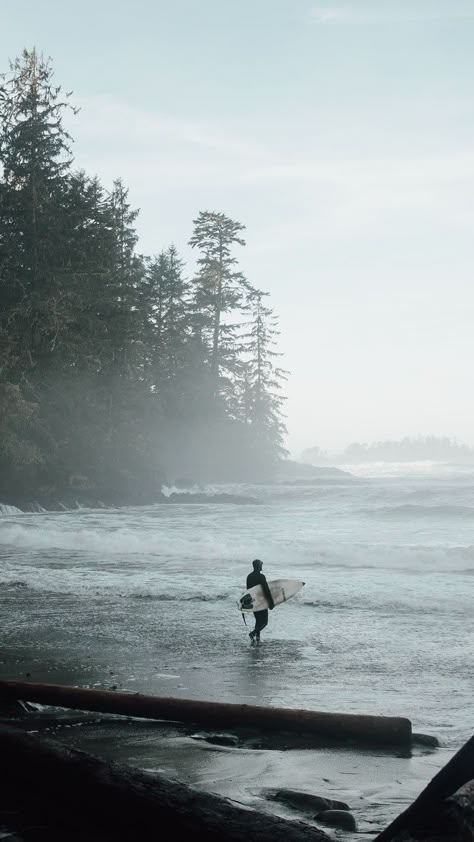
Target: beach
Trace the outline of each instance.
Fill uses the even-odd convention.
[[[231,487],[224,490],[259,498],[259,505],[185,505],[28,514],[9,511],[0,521],[0,607],[2,619],[1,678],[100,688],[184,698],[410,718],[414,731],[434,735],[441,741],[437,749],[415,744],[410,754],[393,748],[332,745],[303,748],[277,738],[262,745],[213,745],[186,728],[98,716],[80,717],[77,712],[32,714],[27,726],[97,755],[154,770],[184,782],[287,817],[304,817],[265,796],[265,790],[288,788],[348,802],[362,832],[373,836],[402,811],[471,735],[472,648],[471,611],[472,556],[470,514],[474,509],[474,484],[471,477],[366,477],[339,485]],[[268,579],[291,576],[307,583],[290,602],[272,611],[261,648],[249,647],[248,630],[235,606],[253,557],[262,557]]]
[[[177,723],[169,723],[47,707],[37,705],[37,710],[12,721],[28,732],[56,740],[107,760],[129,764],[206,791],[224,796],[240,804],[288,819],[313,822],[314,811],[293,807],[272,797],[277,790],[289,790],[346,802],[356,820],[358,831],[371,839],[411,803],[453,753],[445,748],[403,747],[315,741],[288,732],[281,734],[243,731],[237,728],[206,729]],[[71,673],[66,671],[64,661],[52,664],[44,674],[33,659],[25,662],[33,671],[26,679],[68,685],[91,686],[98,689],[115,687],[112,676],[103,683],[94,679],[99,678],[93,668],[82,673],[79,664]],[[14,664],[2,663],[2,670],[11,678],[25,679],[19,668],[24,655]],[[171,675],[155,676],[154,692],[169,693]],[[187,675],[186,697],[199,698],[203,696],[200,681],[195,688]],[[230,738],[235,738],[235,745],[214,745],[213,740],[230,742]],[[207,700],[212,696],[208,689]]]

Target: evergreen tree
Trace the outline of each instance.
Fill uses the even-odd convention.
[[[24,474],[29,474],[43,464],[44,459],[39,448],[35,443],[35,432],[37,421],[37,405],[25,399],[19,386],[10,382],[0,380],[0,491],[1,499],[8,499],[7,495],[16,493],[18,488],[18,482],[23,480]]]
[[[174,246],[148,261],[137,252],[136,210],[131,208],[127,189],[118,178],[109,194],[96,179],[72,169],[71,140],[62,123],[70,98],[54,85],[51,65],[34,51],[24,51],[0,81],[0,465],[0,493],[12,487],[66,489],[73,474],[80,473],[90,487],[152,493],[159,488],[160,467],[201,479],[245,478],[251,468],[265,471],[282,452],[281,383],[284,373],[274,366],[275,325],[272,314],[238,268],[234,247],[241,245],[244,226],[221,213],[201,212],[195,221],[191,245],[198,250],[198,271],[191,284],[184,276],[183,264]],[[242,332],[242,319],[252,312],[249,330]]]
[[[51,65],[34,51],[26,51],[10,66],[10,74],[3,76],[0,88],[0,162],[3,168],[3,177],[0,187],[0,241],[3,318],[8,320],[9,332],[17,346],[18,364],[28,369],[47,365],[67,326],[69,318],[67,293],[62,284],[67,259],[62,248],[63,204],[65,177],[70,165],[70,137],[61,124],[64,111],[68,106],[67,98],[61,98],[61,88],[53,86]]]
[[[69,318],[55,362],[43,373],[38,387],[40,394],[40,415],[43,433],[47,432],[50,472],[61,479],[78,468],[89,476],[105,470],[104,442],[110,429],[110,384],[109,377],[113,353],[109,325],[111,279],[114,275],[116,254],[113,216],[110,199],[96,178],[90,179],[82,172],[68,174],[64,189],[63,211],[65,220],[60,246],[67,254],[67,271],[63,275],[63,291],[67,296],[69,307]]]
[[[251,425],[255,438],[256,449],[262,464],[269,467],[275,464],[286,452],[283,446],[283,439],[286,429],[283,420],[282,408],[285,400],[281,393],[283,381],[287,378],[287,372],[276,365],[276,361],[282,355],[275,350],[276,338],[279,334],[277,320],[272,309],[264,305],[263,298],[267,295],[259,290],[253,290],[249,295],[250,319],[249,328],[244,336],[246,355],[244,366],[241,393],[242,416],[245,422]]]
[[[172,245],[149,262],[144,289],[144,295],[147,329],[147,342],[150,357],[149,361],[150,375],[153,391],[163,399],[170,398],[172,391],[181,389],[179,381],[184,369],[187,365],[191,331],[191,319],[189,301],[189,284],[183,276],[183,262],[179,257],[176,248]]]
[[[0,334],[2,338],[0,382],[4,403],[8,405],[8,418],[3,426],[4,442],[14,441],[8,433],[14,428],[13,417],[17,418],[17,433],[22,442],[15,460],[12,447],[7,447],[13,466],[18,467],[18,459],[24,465],[34,466],[46,460],[43,426],[40,420],[42,382],[50,366],[58,362],[60,346],[72,317],[69,291],[64,282],[68,269],[68,259],[64,247],[64,193],[70,161],[70,139],[62,124],[63,113],[68,107],[68,96],[61,98],[61,88],[53,86],[51,65],[34,51],[25,51],[10,67],[10,72],[1,76],[0,93]]]
[[[245,226],[226,217],[223,213],[211,212],[201,212],[194,222],[194,230],[189,244],[200,251],[200,256],[197,261],[199,269],[194,281],[195,287],[195,306],[202,315],[202,335],[208,346],[209,363],[212,392],[215,396],[221,395],[228,400],[232,397],[232,377],[238,365],[238,348],[236,337],[238,325],[234,324],[232,318],[236,312],[241,313],[245,306],[245,297],[251,288],[243,274],[235,268],[237,261],[232,252],[234,245],[246,245],[240,234]]]
[[[111,204],[114,222],[113,229],[115,240],[115,263],[108,288],[108,312],[107,317],[108,331],[111,342],[111,371],[115,374],[133,379],[136,371],[135,366],[142,362],[141,345],[137,348],[137,342],[142,343],[142,334],[140,296],[141,286],[144,281],[144,266],[142,258],[135,252],[138,239],[135,224],[139,211],[131,209],[128,199],[128,191],[119,178],[114,183],[111,199]]]

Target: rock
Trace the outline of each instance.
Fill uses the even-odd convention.
[[[412,733],[412,744],[416,744],[423,745],[431,747],[439,747],[440,743],[437,737],[430,735],[423,734],[417,733]]]
[[[333,810],[346,811],[350,809],[348,805],[343,802],[312,794],[288,789],[281,789],[277,790],[265,790],[263,793],[265,798],[278,801],[294,809],[313,814],[316,811],[329,811]]]
[[[194,504],[218,504],[222,503],[239,504],[258,504],[260,501],[255,498],[225,493],[221,493],[209,495],[204,493],[174,492],[160,502]]]
[[[436,775],[415,800],[376,837],[376,842],[407,842],[412,839],[435,840],[439,842],[466,842],[474,838],[474,735],[462,747]]]
[[[471,842],[474,838],[474,779],[463,785],[453,794],[441,801],[422,817],[417,819],[411,827],[405,827],[394,834],[386,834],[384,830],[379,837],[391,839],[395,842],[419,842],[422,838],[424,842]]]
[[[224,746],[230,746],[234,747],[239,745],[239,740],[237,736],[231,734],[219,733],[214,734],[196,734],[192,735],[193,739],[207,742],[215,745]]]
[[[356,478],[348,472],[332,466],[316,466],[287,459],[280,462],[277,469],[277,479],[281,481],[289,479],[296,480],[331,480],[356,481]]]
[[[446,799],[443,811],[441,812],[440,823],[445,829],[445,834],[446,838],[465,839],[473,840],[474,836],[474,780],[472,780],[458,789],[456,793]]]
[[[314,818],[316,821],[320,822],[349,831],[357,831],[357,826],[355,818],[349,811],[340,809],[331,809],[318,813]]]
[[[9,819],[20,810],[21,821],[27,832],[19,836],[29,840],[86,840],[90,842],[131,842],[172,837],[177,839],[212,842],[241,842],[244,838],[261,842],[331,842],[323,829],[259,812],[225,798],[189,787],[160,775],[115,762],[111,763],[50,739],[22,734],[15,728],[0,727],[0,788],[2,809],[8,809]]]

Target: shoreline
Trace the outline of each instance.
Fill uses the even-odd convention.
[[[8,502],[0,501],[0,514],[30,514],[80,511],[84,509],[109,510],[120,508],[162,505],[261,505],[261,501],[251,496],[226,493],[207,494],[203,492],[182,491],[184,492],[173,492],[168,495],[161,492],[151,496],[125,498],[121,496],[101,495],[97,497],[86,495],[64,495],[59,499],[54,499],[37,497],[33,498],[14,498]]]
[[[241,508],[179,506],[122,513],[10,518],[1,549],[5,573],[0,595],[3,637],[0,671],[5,677],[188,698],[408,717],[416,730],[438,736],[446,745],[434,751],[416,747],[409,757],[345,747],[298,748],[279,745],[213,745],[188,733],[161,733],[147,723],[98,721],[94,724],[70,720],[48,725],[62,739],[106,757],[151,769],[162,768],[168,776],[271,810],[284,810],[278,803],[267,803],[262,790],[285,788],[346,801],[356,814],[361,832],[371,834],[386,826],[417,795],[465,740],[468,732],[469,666],[464,644],[469,558],[463,550],[425,549],[418,534],[418,519],[399,520],[399,508],[414,491],[424,500],[424,490],[384,491],[397,516],[382,520],[372,501],[379,493],[359,487],[358,494],[319,494],[280,494],[276,505]],[[303,601],[293,600],[273,614],[263,646],[254,650],[248,646],[248,634],[235,605],[247,559],[263,548],[271,571],[290,570],[311,584]],[[467,529],[464,520],[442,521],[446,539],[461,543]],[[400,524],[405,524],[404,541],[411,541],[409,551],[399,541]],[[424,525],[431,542],[437,537],[431,520]],[[367,529],[360,524],[360,511],[367,511]],[[359,533],[352,527],[356,513]],[[420,602],[431,609],[420,613]]]
[[[41,485],[25,491],[16,485],[17,491],[12,493],[3,483],[0,492],[0,514],[3,507],[14,507],[25,513],[33,513],[43,511],[72,511],[82,508],[104,509],[179,503],[190,504],[244,504],[261,505],[261,500],[245,494],[237,494],[217,491],[209,494],[204,491],[206,486],[221,487],[236,485],[286,485],[294,483],[304,485],[310,483],[337,484],[357,481],[356,477],[336,467],[321,467],[305,465],[287,460],[271,476],[207,480],[179,479],[171,483],[164,478],[158,483],[140,487],[132,483],[132,487],[115,487],[107,482],[103,486],[87,482],[66,484]],[[167,495],[163,490],[167,487],[176,489]]]
[[[8,720],[31,733],[39,733],[108,761],[115,761],[160,774],[202,790],[236,800],[246,806],[284,818],[305,821],[307,817],[304,812],[267,796],[268,791],[285,790],[346,802],[356,821],[358,830],[370,839],[382,830],[413,801],[454,752],[441,748],[434,749],[416,745],[408,752],[400,748],[335,743],[308,747],[287,739],[288,735],[272,738],[258,731],[243,736],[234,728],[194,728],[185,724],[118,716],[84,713],[45,706],[36,711]],[[79,664],[48,664],[35,664],[35,681],[42,675],[44,681],[57,680],[83,686],[88,682]],[[25,680],[25,662],[11,652],[0,664],[0,677]],[[92,684],[110,687],[111,676],[95,675]],[[227,744],[222,744],[222,736],[227,737]]]
[[[356,821],[358,832],[371,838],[380,832],[415,799],[448,758],[444,758],[432,768],[432,754],[420,752],[408,758],[386,753],[382,749],[361,747],[282,748],[281,744],[257,748],[216,745],[206,740],[206,732],[187,729],[179,724],[97,716],[71,716],[63,711],[44,710],[39,714],[30,714],[21,718],[25,731],[37,733],[110,762],[117,762],[160,774],[203,791],[229,798],[253,809],[289,819],[306,821],[311,819],[305,810],[274,799],[268,794],[280,790],[346,802]]]

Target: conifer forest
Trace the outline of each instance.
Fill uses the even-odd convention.
[[[163,483],[185,478],[195,482],[225,482],[269,479],[284,455],[283,384],[286,376],[277,349],[278,324],[265,291],[244,276],[238,265],[245,244],[243,223],[228,218],[221,210],[198,210],[183,237],[197,257],[192,271],[183,263],[176,245],[157,243],[155,255],[141,255],[137,231],[137,211],[121,178],[106,186],[74,165],[71,137],[64,126],[66,114],[75,110],[73,96],[56,84],[52,63],[34,50],[23,52],[0,79],[0,495],[5,501],[34,494],[42,498],[87,489],[119,496],[124,502],[151,501]]]

